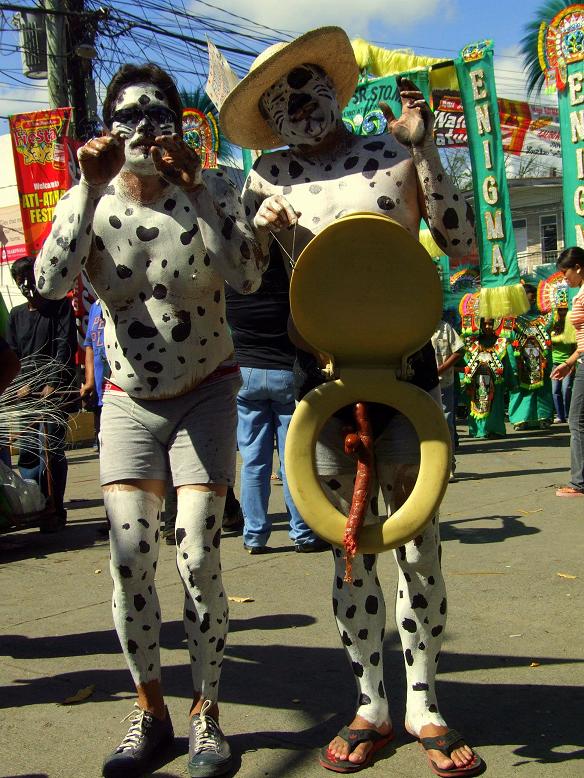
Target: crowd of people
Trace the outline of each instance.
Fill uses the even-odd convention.
[[[491,439],[506,437],[506,419],[516,432],[531,429],[549,430],[552,424],[569,423],[573,443],[577,442],[582,431],[578,421],[580,410],[577,383],[574,410],[570,415],[581,347],[577,342],[581,328],[582,285],[584,252],[577,247],[564,251],[558,258],[557,266],[565,277],[563,282],[553,285],[550,295],[551,310],[542,310],[538,307],[536,287],[528,283],[523,284],[531,307],[524,315],[496,320],[480,318],[478,313],[479,293],[467,294],[468,301],[463,299],[459,321],[461,335],[447,322],[441,321],[432,339],[436,352],[444,412],[451,432],[454,453],[458,444],[454,419],[457,409],[467,418],[469,437]],[[557,489],[557,496],[580,496],[584,491],[582,473],[572,468],[570,484]],[[573,300],[573,309],[569,311],[568,287],[580,289]],[[455,459],[453,454],[452,475],[454,479]],[[447,311],[452,319],[457,312]]]
[[[327,380],[322,361],[289,322],[288,284],[292,265],[303,247],[328,224],[354,210],[389,215],[415,236],[423,217],[443,252],[462,257],[473,242],[473,215],[443,169],[433,138],[433,115],[414,83],[400,80],[402,112],[398,120],[384,103],[389,133],[372,139],[349,134],[340,113],[354,91],[359,70],[349,40],[340,28],[317,29],[263,53],[224,103],[220,119],[227,138],[242,147],[274,150],[257,160],[240,195],[222,170],[202,170],[198,156],[182,141],[180,97],[172,77],[154,64],[122,66],[107,88],[103,111],[107,133],[79,149],[81,180],[59,201],[52,230],[37,260],[12,267],[27,302],[12,312],[8,343],[18,357],[41,348],[62,348],[69,368],[75,330],[63,300],[77,276],[85,271],[100,300],[92,308],[86,341],[85,378],[79,394],[94,409],[100,449],[100,476],[109,526],[114,624],[136,689],[137,701],[127,734],[103,765],[103,776],[140,775],[173,740],[174,730],[162,690],[159,639],[162,616],[155,581],[161,532],[161,509],[169,488],[176,491],[173,538],[184,592],[184,620],[193,684],[189,721],[189,776],[222,776],[233,767],[229,745],[219,724],[219,684],[230,615],[221,577],[220,548],[226,497],[234,487],[237,446],[242,460],[240,491],[245,552],[267,553],[271,527],[268,509],[275,439],[278,452],[291,541],[300,553],[329,549],[298,513],[288,488],[284,456],[286,432],[297,400]],[[513,323],[463,319],[463,338],[444,320],[429,343],[411,358],[411,381],[443,405],[455,450],[455,376],[469,396],[471,434],[480,437],[505,434],[503,386],[507,380],[509,418],[516,428],[553,423],[553,396],[559,421],[569,416],[572,439],[572,475],[564,495],[584,496],[583,453],[584,250],[568,249],[558,263],[570,286],[580,286],[571,315],[578,345],[565,340],[565,315],[543,316],[534,308]],[[434,682],[446,620],[446,591],[440,564],[439,521],[435,515],[420,535],[394,551],[399,577],[395,616],[403,648],[407,690],[406,728],[421,744],[435,774],[472,776],[484,770],[484,761],[440,713]],[[386,607],[373,553],[355,557],[352,583],[345,580],[343,551],[333,548],[333,613],[356,683],[355,716],[319,754],[322,768],[345,773],[360,771],[393,736],[383,664]],[[375,481],[386,504],[366,521],[384,521],[408,498],[418,477],[419,445],[411,422],[401,414],[382,405],[372,408],[376,459]],[[317,444],[316,461],[321,485],[334,504],[347,515],[352,499],[355,463],[342,447],[349,416],[344,408],[327,421]],[[52,463],[56,507],[62,518],[66,457],[59,447]]]

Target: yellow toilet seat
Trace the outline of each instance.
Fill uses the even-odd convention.
[[[358,547],[360,553],[375,553],[399,546],[418,534],[436,512],[445,491],[450,470],[450,439],[442,410],[424,390],[397,378],[407,358],[429,340],[440,317],[442,308],[440,281],[429,255],[417,240],[395,221],[377,214],[355,213],[339,219],[316,236],[302,252],[293,272],[290,291],[291,313],[298,332],[315,350],[331,355],[339,378],[314,389],[297,405],[287,434],[285,462],[288,483],[294,502],[306,522],[321,538],[341,547],[347,518],[332,506],[319,483],[315,461],[315,445],[323,425],[336,410],[359,401],[382,403],[396,408],[412,422],[420,441],[420,470],[414,489],[404,504],[388,520],[361,529]]]

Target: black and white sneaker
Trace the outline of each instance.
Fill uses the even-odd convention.
[[[174,743],[174,733],[168,709],[164,720],[159,719],[149,712],[141,709],[136,704],[134,709],[123,721],[130,719],[130,726],[127,734],[116,750],[105,760],[101,774],[106,778],[135,778],[143,774],[149,766],[153,758]]]
[[[232,760],[230,748],[218,724],[207,712],[213,703],[206,699],[199,714],[195,714],[191,719],[189,735],[189,758],[188,767],[189,775],[193,778],[209,778],[213,776],[219,776],[229,772],[232,766]]]

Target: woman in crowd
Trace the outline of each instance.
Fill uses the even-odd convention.
[[[573,301],[571,317],[576,331],[576,349],[563,363],[554,368],[551,375],[552,379],[565,380],[574,370],[575,372],[568,422],[570,431],[571,475],[569,484],[558,489],[555,495],[563,497],[584,497],[584,250],[579,247],[572,247],[563,251],[558,258],[557,266],[562,272],[569,286],[580,289]]]

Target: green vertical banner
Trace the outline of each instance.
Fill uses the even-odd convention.
[[[538,59],[548,85],[557,91],[559,108],[561,144],[563,167],[564,247],[579,246],[584,249],[584,80],[583,71],[584,49],[584,5],[575,3],[559,10],[549,23],[541,22],[538,37]]]
[[[482,318],[495,319],[523,313],[529,309],[527,297],[521,284],[510,208],[493,65],[493,47],[491,41],[482,41],[465,47],[454,62],[459,84],[468,136],[469,153],[471,161],[476,221],[476,230],[480,261],[481,287],[479,313]]]
[[[584,62],[580,60],[568,64],[565,88],[558,90],[558,96],[563,172],[562,176],[563,182],[564,242],[565,247],[578,246],[584,249]]]

